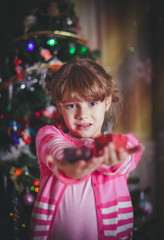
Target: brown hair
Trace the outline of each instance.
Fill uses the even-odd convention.
[[[53,70],[48,70],[45,81],[45,86],[48,92],[53,98],[55,104],[58,108],[61,103],[73,99],[77,99],[79,96],[89,101],[102,101],[106,98],[110,96],[112,97],[112,103],[121,102],[120,101],[121,98],[120,93],[118,86],[114,82],[112,77],[108,74],[106,72],[99,64],[92,60],[88,59],[79,59],[70,61],[65,64],[57,71]],[[111,103],[111,105],[110,109],[114,108]]]

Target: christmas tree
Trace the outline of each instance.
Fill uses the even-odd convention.
[[[55,0],[53,1],[31,1],[25,0],[23,6],[22,12],[21,35],[11,41],[5,54],[1,59],[0,72],[0,98],[1,102],[0,107],[0,164],[2,188],[1,203],[4,207],[2,211],[0,223],[0,232],[2,239],[28,239],[28,233],[32,209],[39,187],[39,175],[40,177],[35,148],[35,138],[37,130],[41,127],[47,124],[52,124],[66,132],[65,126],[61,124],[61,117],[53,103],[51,98],[44,89],[44,82],[46,74],[49,69],[54,69],[58,70],[64,63],[70,60],[80,58],[89,58],[95,61],[99,56],[99,50],[91,51],[87,45],[87,41],[83,38],[81,29],[78,23],[78,19],[74,10],[74,4],[68,1]]]
[[[66,127],[61,123],[61,116],[54,105],[51,98],[44,89],[44,82],[46,74],[49,69],[54,69],[58,70],[64,63],[70,60],[80,58],[89,58],[96,61],[100,54],[98,50],[91,51],[87,45],[87,41],[83,38],[82,31],[79,25],[77,17],[74,10],[74,4],[67,0],[37,0],[33,1],[27,0],[23,0],[21,12],[21,30],[20,35],[12,39],[4,56],[0,55],[0,132],[0,187],[1,191],[0,200],[1,206],[0,211],[0,235],[2,240],[15,239],[28,240],[28,233],[31,214],[36,195],[39,189],[39,179],[40,175],[39,168],[37,161],[35,145],[35,136],[39,128],[47,124],[52,124],[65,131],[67,131]],[[152,207],[149,201],[150,189],[138,190],[133,186],[139,183],[139,178],[129,178],[128,181],[134,209],[134,240],[148,239],[151,221],[147,221],[151,218]]]

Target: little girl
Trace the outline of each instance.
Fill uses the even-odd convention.
[[[53,126],[45,126],[38,131],[36,138],[36,142],[37,154],[40,167],[40,187],[33,210],[31,222],[32,234],[32,239],[37,240],[88,240],[109,239],[114,240],[132,239],[133,223],[133,210],[127,184],[127,179],[129,172],[135,168],[141,156],[142,150],[142,146],[136,137],[131,134],[125,134],[128,140],[127,147],[136,149],[135,150],[127,151],[122,148],[116,151],[114,144],[110,143],[87,161],[83,159],[73,163],[67,162],[64,153],[64,149],[67,148],[87,146],[87,148],[94,149],[95,145],[94,139],[98,137],[102,134],[102,127],[106,116],[108,112],[114,110],[115,102],[119,101],[119,91],[112,79],[99,64],[94,61],[87,59],[73,60],[65,64],[56,72],[52,70],[51,74],[47,73],[46,80],[46,86],[53,97],[55,104],[62,115],[65,123],[70,132],[67,134]],[[139,145],[140,147],[134,148]]]

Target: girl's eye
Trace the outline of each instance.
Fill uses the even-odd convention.
[[[93,106],[97,105],[97,102],[91,102],[90,105]]]
[[[76,106],[76,104],[75,104],[71,103],[73,104],[69,104],[65,107],[70,108],[75,108]]]

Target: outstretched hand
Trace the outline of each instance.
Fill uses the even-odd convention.
[[[47,161],[50,162],[55,165],[60,169],[62,170],[65,175],[66,176],[70,178],[79,179],[84,177],[90,174],[95,170],[97,169],[99,165],[103,163],[104,159],[103,156],[93,157],[88,161],[82,160],[80,160],[74,163],[71,163],[55,159],[56,158],[52,158],[54,157],[50,155],[48,156],[47,157]]]
[[[70,178],[79,179],[84,177],[90,174],[97,169],[100,164],[104,164],[112,166],[115,166],[119,164],[129,155],[143,150],[143,146],[141,145],[135,147],[127,150],[122,149],[121,147],[117,152],[113,143],[109,143],[109,144],[99,151],[97,155],[86,161],[82,159],[74,163],[71,163],[64,161],[56,159],[52,156],[51,155],[47,156],[47,161],[54,165],[56,165],[59,169],[63,171],[64,175]]]
[[[143,145],[139,145],[132,148],[127,149],[125,150],[124,148],[120,147],[118,151],[116,151],[115,146],[112,142],[110,143],[104,147],[102,151],[100,150],[98,154],[101,155],[101,153],[104,157],[104,164],[110,165],[111,166],[115,166],[119,164],[129,155],[135,153],[144,149]]]

